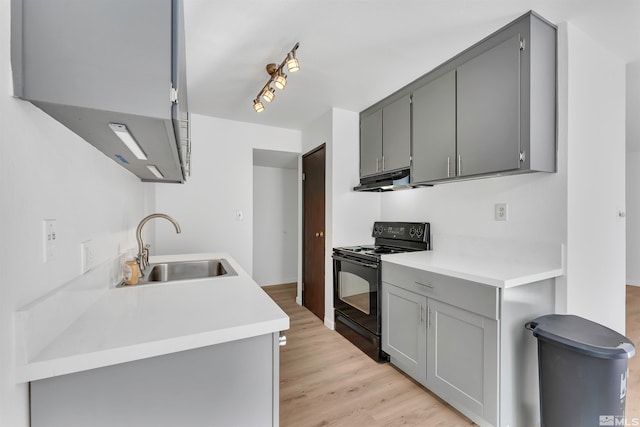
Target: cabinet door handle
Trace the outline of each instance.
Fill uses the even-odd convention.
[[[383,154],[382,159],[382,171],[386,170],[385,169],[385,158]]]
[[[415,281],[414,283],[418,285],[424,286],[428,288],[432,289],[435,287],[432,284],[419,282],[420,281]]]
[[[376,172],[379,172],[380,170],[379,163],[379,159],[380,158],[376,157]]]
[[[450,177],[450,157],[447,157],[447,177]]]
[[[427,306],[427,328],[430,328],[431,324],[431,313],[430,306]]]
[[[420,309],[419,318],[419,322],[421,325],[424,321],[423,311],[423,307],[421,303],[420,306],[419,311]]]
[[[462,173],[461,160],[461,156],[462,155],[458,154],[458,167],[457,174],[460,176]]]

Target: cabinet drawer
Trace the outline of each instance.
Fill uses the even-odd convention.
[[[456,278],[383,261],[381,272],[382,276],[382,281],[405,289],[461,308],[491,319],[500,319],[499,306],[499,288],[479,283]]]

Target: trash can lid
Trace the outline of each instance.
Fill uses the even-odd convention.
[[[558,344],[577,352],[600,358],[611,359],[631,358],[635,353],[634,344],[626,337],[602,325],[575,315],[566,315],[552,314],[539,317],[524,326],[532,331],[534,336],[545,341]]]

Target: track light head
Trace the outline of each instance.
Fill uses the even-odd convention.
[[[269,88],[265,89],[262,95],[263,99],[267,102],[272,102],[275,97],[275,90],[271,87],[267,87]]]
[[[264,105],[261,103],[257,97],[253,102],[253,107],[255,111],[256,112],[258,113],[263,111],[264,109]]]
[[[288,54],[286,62],[288,71],[291,72],[295,72],[299,70],[300,68],[299,62],[295,56],[295,51],[293,51]]]
[[[287,80],[286,75],[281,72],[275,77],[274,81],[274,85],[277,89],[282,90],[284,90],[286,86]]]

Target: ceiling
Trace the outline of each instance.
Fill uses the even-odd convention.
[[[194,113],[240,121],[293,129],[300,129],[333,107],[358,112],[404,86],[529,10],[533,10],[555,24],[569,22],[628,63],[640,61],[640,1],[635,0],[271,0],[184,0],[189,98],[189,110]],[[287,88],[277,92],[273,104],[265,103],[265,112],[253,112],[252,101],[269,78],[264,66],[271,62],[280,63],[296,42],[301,42],[297,54],[302,69],[298,72],[289,74]]]

